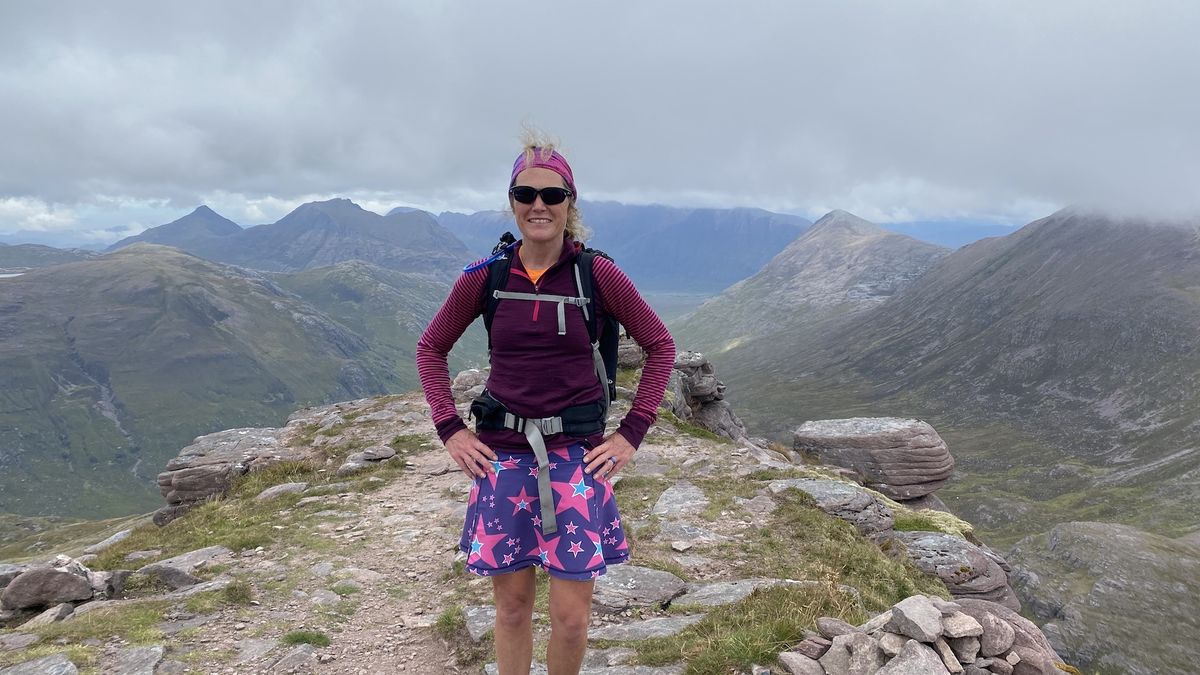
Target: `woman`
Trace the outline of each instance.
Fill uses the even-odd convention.
[[[469,571],[492,578],[496,617],[494,636],[500,674],[529,673],[532,656],[532,616],[535,594],[534,566],[541,566],[550,575],[550,637],[546,662],[551,675],[578,673],[586,647],[594,580],[610,565],[626,561],[628,549],[609,480],[628,463],[657,414],[675,358],[672,336],[625,276],[608,258],[594,258],[595,311],[614,315],[648,354],[632,409],[612,435],[603,436],[608,390],[599,380],[584,313],[589,304],[570,302],[582,295],[575,267],[587,234],[577,208],[578,195],[570,166],[552,144],[530,141],[514,163],[509,185],[509,203],[522,239],[509,247],[510,269],[489,328],[491,370],[485,395],[472,408],[479,434],[471,432],[457,413],[450,389],[446,355],[468,326],[484,312],[489,270],[484,261],[468,267],[417,344],[417,368],[439,434],[451,458],[473,482],[461,543]]]

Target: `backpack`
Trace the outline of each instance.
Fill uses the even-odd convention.
[[[598,255],[612,261],[612,257],[601,251],[584,247],[575,262],[577,286],[582,298],[587,298],[586,304],[580,305],[583,311],[590,341],[603,363],[604,379],[601,383],[607,395],[604,407],[607,411],[608,403],[616,401],[616,377],[620,324],[611,313],[605,313],[602,319],[598,317],[596,295],[593,273],[593,262]],[[488,265],[489,275],[484,291],[484,321],[488,336],[488,348],[491,349],[491,325],[500,301],[495,295],[495,291],[504,289],[511,268],[512,254],[516,242],[511,232],[505,232],[489,258],[481,263]]]

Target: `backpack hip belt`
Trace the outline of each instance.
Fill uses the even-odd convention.
[[[603,406],[596,403],[565,408],[558,416],[539,418],[523,418],[515,415],[485,390],[472,404],[470,415],[475,418],[477,430],[492,430],[507,429],[524,434],[538,462],[537,480],[543,533],[549,535],[557,531],[553,494],[550,478],[548,453],[543,436],[561,433],[583,436],[595,433],[602,433],[604,429]]]

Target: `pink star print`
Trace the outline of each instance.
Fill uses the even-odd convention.
[[[469,563],[480,560],[492,567],[496,567],[496,561],[493,550],[497,542],[502,541],[506,536],[502,534],[487,534],[482,517],[479,517],[471,544],[467,562]]]
[[[522,486],[520,493],[516,496],[506,498],[514,504],[513,516],[523,510],[532,513],[532,504],[537,503],[537,498],[527,494],[525,487]]]
[[[542,536],[540,529],[535,529],[535,533],[538,541],[538,545],[528,552],[538,558],[544,566],[552,567],[558,569],[562,569],[563,567],[557,555],[557,548],[559,537],[555,537],[547,539]]]
[[[559,497],[557,501],[555,513],[561,513],[569,509],[575,509],[584,520],[590,520],[589,513],[588,496],[594,489],[585,481],[581,466],[576,468],[570,482],[557,481],[552,483],[553,488]]]
[[[579,553],[583,553],[583,549],[579,541],[573,541],[569,549],[569,553],[573,554],[577,558]]]

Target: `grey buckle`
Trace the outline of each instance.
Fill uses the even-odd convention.
[[[527,426],[531,424],[536,427],[544,435],[563,433],[563,421],[561,417],[532,418],[521,418],[516,416],[511,413],[505,413],[504,427],[519,432],[524,432]]]
[[[561,417],[545,417],[547,418],[527,419],[526,423],[534,423],[544,435],[548,435],[562,433],[563,429],[563,422]]]

